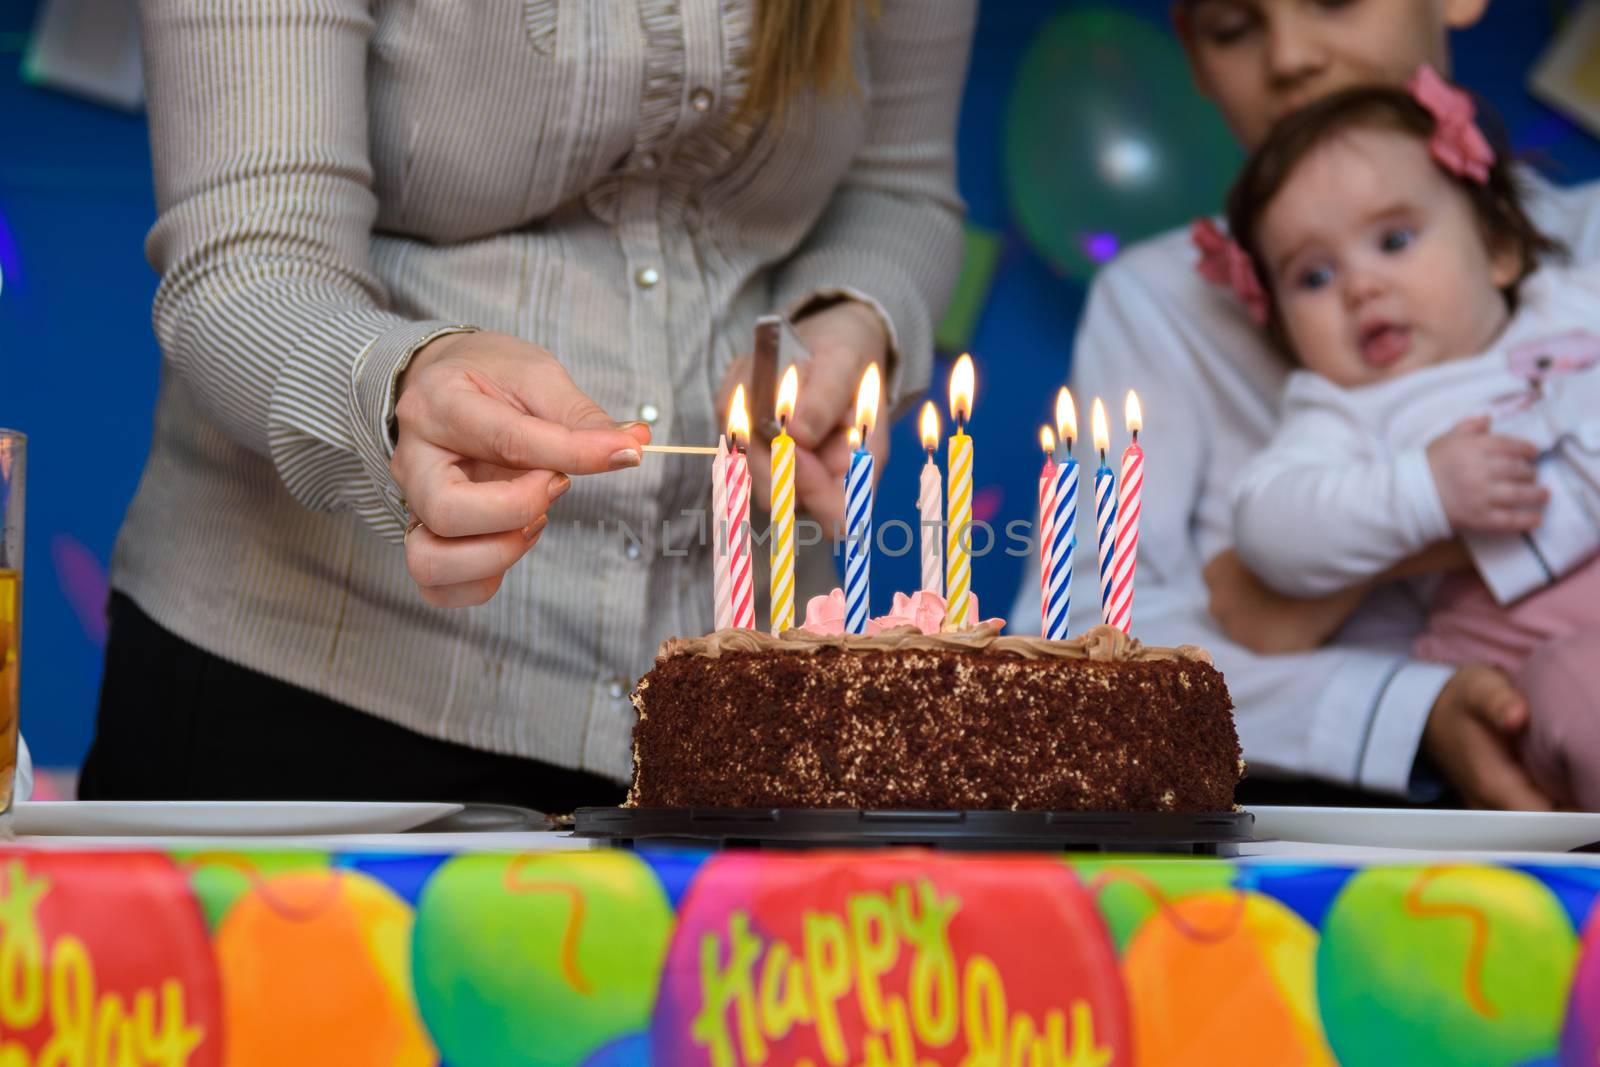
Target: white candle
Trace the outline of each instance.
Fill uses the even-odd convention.
[[[940,473],[934,458],[938,443],[939,423],[936,407],[931,400],[923,405],[920,423],[921,437],[927,458],[921,473],[919,497],[919,510],[921,529],[921,589],[942,595],[944,590],[944,577],[942,552],[943,494]]]

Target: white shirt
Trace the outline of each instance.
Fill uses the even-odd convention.
[[[1185,227],[1135,245],[1097,276],[1077,338],[1072,375],[1075,396],[1085,408],[1095,394],[1116,402],[1129,387],[1138,389],[1146,419],[1143,505],[1132,631],[1148,644],[1193,643],[1207,647],[1228,680],[1246,760],[1258,773],[1309,776],[1391,793],[1407,793],[1423,725],[1452,668],[1412,660],[1406,651],[1422,620],[1422,605],[1401,586],[1374,593],[1336,645],[1306,653],[1261,657],[1226,639],[1209,610],[1202,565],[1232,545],[1231,501],[1234,478],[1271,437],[1288,368],[1269,349],[1259,329],[1228,292],[1206,283],[1193,269],[1198,258]],[[1600,183],[1563,191],[1529,174],[1529,211],[1543,230],[1566,241],[1580,263],[1600,253]],[[1081,495],[1071,628],[1077,633],[1098,621],[1092,493]],[[1038,632],[1039,576],[1035,557],[1009,618],[1017,632]]]
[[[1253,458],[1238,481],[1235,509],[1236,547],[1243,562],[1266,582],[1287,595],[1314,598],[1360,583],[1453,534],[1426,453],[1427,445],[1473,414],[1493,414],[1495,431],[1532,441],[1541,450],[1540,481],[1552,494],[1539,528],[1528,535],[1480,534],[1466,538],[1478,570],[1498,601],[1505,604],[1548,584],[1600,550],[1600,458],[1592,445],[1600,427],[1600,269],[1544,269],[1523,283],[1519,311],[1487,351],[1361,387],[1347,389],[1304,369],[1292,373],[1284,394],[1282,421],[1269,446]],[[1415,583],[1425,594],[1434,582]]]

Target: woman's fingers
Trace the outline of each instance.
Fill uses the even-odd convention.
[[[458,458],[438,449],[415,447],[397,450],[391,467],[397,484],[405,488],[409,507],[434,534],[443,537],[462,537],[518,530],[537,520],[571,486],[570,476],[548,470],[535,470],[512,476],[474,480],[467,474]]]
[[[527,470],[542,468],[576,474],[598,473],[638,466],[641,457],[639,436],[617,426],[595,406],[592,412],[575,405],[571,410],[582,420],[578,428],[518,410],[501,399],[478,391],[458,390],[435,407],[432,419],[419,428],[422,435],[441,448],[512,468]],[[598,428],[596,412],[606,428]]]
[[[434,606],[444,608],[458,608],[478,605],[487,602],[499,589],[503,581],[503,574],[489,579],[440,587],[418,587],[424,601]]]
[[[463,598],[484,590],[487,583],[492,582],[483,600],[497,589],[503,574],[537,543],[548,522],[548,517],[542,515],[522,530],[471,537],[443,537],[423,526],[414,529],[404,538],[408,571],[431,603],[454,600],[470,603],[482,602]]]

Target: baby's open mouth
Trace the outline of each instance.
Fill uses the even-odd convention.
[[[1386,322],[1375,322],[1361,329],[1359,343],[1360,353],[1364,362],[1373,367],[1383,369],[1391,366],[1404,356],[1409,349],[1411,341],[1411,329],[1398,324]]]

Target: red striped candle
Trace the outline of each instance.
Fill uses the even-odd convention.
[[[1126,420],[1132,441],[1123,453],[1120,492],[1117,510],[1115,544],[1113,561],[1110,624],[1127,633],[1131,625],[1142,492],[1144,451],[1137,441],[1142,425],[1142,412],[1136,394],[1130,390],[1126,402]]]
[[[751,479],[747,457],[740,443],[748,444],[750,430],[743,385],[735,390],[729,422],[729,437],[732,448],[727,465],[728,559],[732,624],[734,628],[751,629],[755,628],[753,567],[749,518]]]

